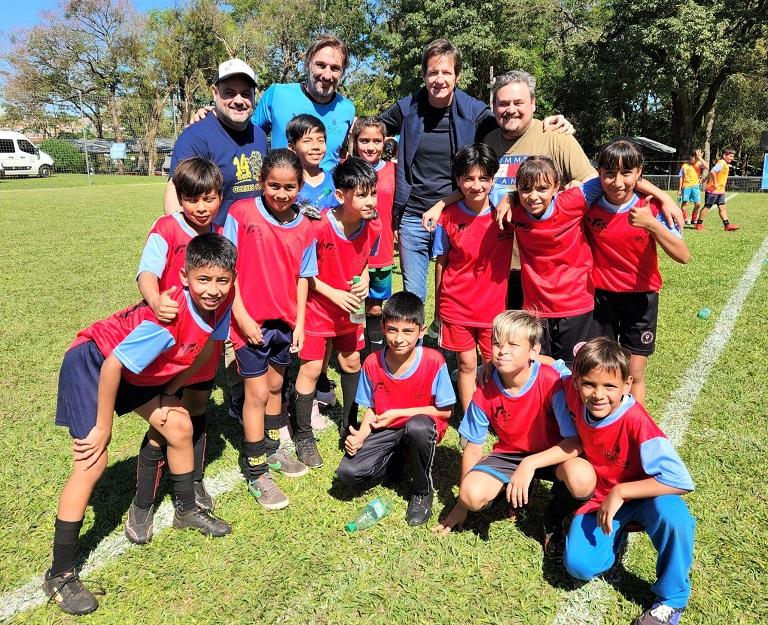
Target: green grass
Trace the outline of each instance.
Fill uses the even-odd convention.
[[[85,174],[54,174],[48,178],[26,177],[7,177],[0,180],[0,194],[4,191],[51,189],[68,188],[117,186],[128,185],[144,185],[163,184],[167,183],[167,178],[162,176],[133,176],[129,175],[123,176],[97,174],[89,177]]]
[[[90,576],[108,591],[98,611],[80,622],[107,623],[368,623],[550,623],[571,584],[560,569],[542,564],[539,525],[543,496],[518,525],[505,520],[501,508],[470,518],[469,530],[440,540],[426,528],[409,528],[404,521],[406,499],[381,486],[361,495],[333,487],[333,472],[341,457],[333,432],[326,432],[320,443],[326,466],[299,480],[278,479],[291,499],[291,507],[278,513],[264,513],[240,485],[219,499],[219,514],[234,525],[232,535],[213,541],[193,533],[164,531],[145,547],[130,550]],[[69,183],[69,176],[0,182],[0,215],[6,225],[0,240],[4,254],[4,295],[0,308],[0,388],[5,398],[0,413],[0,593],[17,588],[48,567],[56,499],[70,468],[68,432],[53,425],[57,374],[62,354],[78,329],[138,299],[134,276],[144,238],[162,206],[162,179],[101,177],[105,188],[71,188],[42,195],[35,183]],[[768,532],[765,477],[768,473],[768,452],[765,435],[765,355],[768,351],[768,279],[764,271],[750,296],[730,342],[694,408],[691,426],[680,450],[699,488],[687,500],[698,521],[692,600],[685,623],[766,623],[768,618],[765,596]],[[694,257],[688,267],[662,262],[666,282],[661,299],[658,351],[649,362],[648,406],[657,419],[713,326],[730,293],[768,231],[765,196],[738,195],[729,205],[732,220],[744,224],[738,233],[723,233],[712,214],[708,232],[685,232]],[[136,415],[127,415],[115,421],[109,466],[86,517],[83,547],[89,550],[108,534],[121,531],[134,486],[136,454],[145,426]],[[629,551],[629,575],[612,598],[604,624],[627,623],[639,612],[654,576],[654,553],[644,537]],[[213,475],[236,466],[240,429],[227,417],[221,388],[213,394],[207,473]],[[436,510],[452,504],[459,465],[458,437],[452,428],[435,456]],[[348,536],[342,527],[369,498],[382,493],[393,495],[397,506],[390,518],[368,531]],[[14,623],[74,622],[51,606],[20,614]],[[697,320],[696,313],[704,305],[713,311],[709,321]],[[126,182],[116,193],[107,186]]]

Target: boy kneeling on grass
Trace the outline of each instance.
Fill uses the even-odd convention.
[[[384,304],[382,321],[386,348],[369,355],[364,362],[357,389],[356,402],[367,409],[358,430],[351,423],[345,442],[346,453],[336,472],[342,482],[355,486],[379,479],[385,475],[390,464],[403,461],[398,453],[400,446],[407,446],[412,472],[411,478],[413,493],[406,514],[408,525],[421,525],[428,521],[432,512],[433,492],[432,469],[436,446],[446,432],[450,415],[456,399],[444,359],[438,351],[417,345],[426,330],[424,306],[419,297],[409,292],[398,292]],[[391,466],[394,473],[403,467]]]
[[[509,311],[501,312],[493,321],[492,338],[492,362],[495,369],[486,383],[476,390],[458,431],[468,442],[463,452],[459,499],[449,515],[433,529],[444,535],[465,521],[468,511],[482,510],[506,487],[506,497],[514,508],[527,505],[529,488],[534,477],[553,481],[553,496],[545,514],[545,552],[562,542],[561,528],[564,518],[593,496],[595,485],[595,472],[587,461],[579,457],[581,445],[566,405],[560,373],[554,368],[537,360],[543,332],[542,321],[528,311]],[[489,455],[483,457],[483,446],[491,426],[499,438]]]
[[[574,357],[572,378],[563,378],[566,401],[583,446],[584,455],[598,474],[594,498],[577,510],[567,535],[563,561],[568,574],[586,581],[601,574],[613,566],[629,524],[641,524],[657,551],[657,579],[651,588],[656,596],[654,604],[634,621],[634,625],[677,625],[690,596],[690,568],[692,564],[695,522],[681,496],[694,489],[690,474],[669,440],[642,406],[631,396],[630,353],[611,338],[600,337],[587,342]]]
[[[227,239],[213,232],[194,237],[187,246],[185,265],[179,272],[183,287],[171,295],[177,305],[177,316],[169,323],[160,323],[145,300],[81,330],[63,358],[59,379],[56,424],[68,427],[73,440],[73,470],[59,498],[55,527],[52,565],[45,575],[43,590],[65,612],[76,615],[88,614],[98,607],[97,599],[82,583],[76,571],[79,536],[88,502],[95,486],[108,465],[107,447],[110,442],[114,412],[120,415],[133,411],[143,417],[167,442],[167,457],[174,494],[175,513],[172,527],[196,529],[208,536],[221,536],[230,532],[230,526],[196,505],[194,482],[193,424],[179,397],[184,385],[212,355],[213,341],[226,339],[230,321],[231,291],[235,275],[236,249]]]

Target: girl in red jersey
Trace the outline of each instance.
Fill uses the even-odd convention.
[[[383,302],[392,296],[392,271],[394,264],[394,231],[392,225],[392,214],[395,184],[395,163],[382,160],[386,135],[386,127],[381,119],[374,117],[359,119],[352,129],[352,142],[356,155],[372,166],[377,173],[376,198],[376,212],[381,225],[381,234],[377,253],[369,258],[369,294],[366,300],[366,337],[370,353],[381,350],[384,345],[384,337],[381,324],[382,306]]]
[[[657,200],[639,197],[635,191],[642,174],[643,160],[641,152],[631,140],[620,138],[606,145],[598,155],[598,171],[605,196],[590,207],[585,218],[585,230],[593,252],[594,265],[592,275],[595,288],[595,322],[601,334],[616,339],[631,352],[630,373],[632,377],[632,393],[639,402],[645,401],[646,385],[644,375],[647,359],[655,349],[659,291],[662,285],[656,248],[657,243],[669,257],[682,264],[690,261],[690,253],[679,229],[669,227],[663,217]]]

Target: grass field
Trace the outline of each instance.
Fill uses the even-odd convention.
[[[312,624],[551,623],[573,585],[559,567],[542,563],[539,528],[546,491],[517,524],[506,520],[502,507],[472,517],[465,532],[441,539],[428,530],[443,508],[453,503],[460,458],[457,433],[451,428],[435,459],[436,514],[429,526],[412,529],[405,524],[406,495],[380,487],[359,495],[333,485],[333,472],[341,456],[333,431],[324,432],[320,444],[326,466],[299,480],[277,479],[292,500],[289,509],[272,514],[259,509],[241,483],[218,499],[218,513],[233,524],[233,534],[216,541],[188,532],[163,531],[148,545],[109,559],[86,579],[106,590],[99,609],[81,623],[258,623]],[[4,399],[0,415],[0,609],[11,593],[48,568],[57,496],[70,468],[68,432],[53,425],[57,376],[62,354],[78,329],[138,299],[134,276],[145,235],[162,208],[162,180],[99,178],[93,188],[65,175],[48,179],[0,181],[4,296],[0,305],[0,385]],[[698,487],[687,499],[698,522],[692,601],[684,623],[768,623],[768,506],[765,486],[768,464],[766,433],[768,326],[768,265],[764,264],[727,345],[692,410],[690,426],[680,448]],[[706,233],[685,231],[694,258],[688,267],[662,262],[666,282],[661,301],[658,350],[649,363],[648,407],[659,419],[752,258],[768,234],[768,195],[737,195],[729,204],[732,220],[745,226],[737,233],[724,233],[712,213]],[[134,488],[136,456],[145,425],[136,415],[116,419],[108,469],[87,512],[81,549],[89,553],[107,537],[120,534]],[[627,573],[609,594],[605,614],[591,622],[628,623],[650,601],[655,559],[647,538],[638,537],[627,556]],[[207,476],[216,476],[234,469],[241,435],[236,423],[226,416],[223,391],[217,387],[212,398]],[[397,503],[393,515],[369,531],[348,536],[342,527],[371,496],[390,493]],[[11,617],[14,623],[66,623],[74,620],[51,606],[38,606]],[[695,313],[705,305],[713,311],[709,321],[698,320]]]

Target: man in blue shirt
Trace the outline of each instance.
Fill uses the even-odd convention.
[[[224,177],[222,204],[214,221],[218,226],[224,223],[230,205],[239,199],[255,197],[260,189],[258,181],[262,159],[266,153],[266,136],[263,130],[251,122],[255,97],[255,77],[252,68],[239,59],[231,59],[220,64],[212,88],[214,107],[213,114],[186,128],[177,139],[172,156],[169,175],[172,176],[178,162],[190,157],[197,156],[216,162]],[[165,214],[169,214],[180,210],[173,182],[169,178],[164,199]]]

